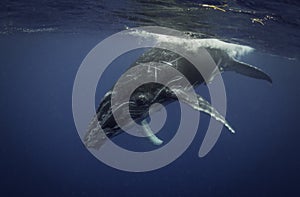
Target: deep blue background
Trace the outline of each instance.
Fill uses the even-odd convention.
[[[106,1],[44,0],[1,0],[0,5],[0,174],[0,196],[169,196],[300,196],[300,145],[299,141],[300,85],[299,41],[300,11],[299,1],[293,0],[246,0],[227,1],[223,0],[148,1],[136,0],[119,1],[115,0]],[[225,128],[216,145],[206,157],[200,159],[197,155],[210,118],[202,113],[199,130],[191,146],[181,157],[171,164],[159,170],[143,173],[131,173],[119,171],[105,165],[92,156],[82,143],[77,133],[72,116],[72,89],[77,70],[87,53],[99,42],[110,35],[128,27],[134,27],[143,25],[158,25],[196,33],[203,33],[205,37],[215,37],[232,42],[249,45],[257,49],[255,53],[245,56],[242,60],[261,68],[273,78],[273,84],[228,72],[223,74],[227,96],[227,119],[237,132],[233,135]],[[100,81],[97,90],[96,101],[100,99],[124,70],[137,58],[138,52],[133,52],[122,57],[114,62]],[[164,139],[170,139],[176,130],[178,119],[178,104],[174,103],[167,107],[169,113],[167,123],[159,135]],[[129,148],[146,149],[154,148],[147,140],[131,138],[126,135],[119,135],[114,141]],[[226,12],[201,7],[201,3],[221,6],[227,3]],[[201,95],[208,98],[206,86],[201,86],[198,90]],[[264,25],[250,21],[254,18],[263,20]]]
[[[81,142],[74,125],[71,106],[73,82],[79,65],[89,51],[100,41],[112,32],[104,32],[97,34],[53,34],[49,33],[5,35],[0,38],[0,59],[1,63],[0,82],[1,135],[0,152],[0,196],[208,196],[294,196],[299,193],[300,147],[299,141],[300,137],[299,130],[300,94],[299,61],[260,53],[255,53],[244,57],[243,61],[259,66],[272,76],[274,82],[272,86],[266,82],[249,78],[233,73],[223,73],[228,101],[228,113],[227,118],[237,131],[234,135],[225,129],[212,151],[205,158],[198,158],[197,154],[207,126],[208,116],[202,114],[201,125],[197,135],[191,146],[181,157],[171,164],[161,169],[145,173],[129,173],[116,170],[103,164],[91,155]],[[168,124],[167,130],[172,130],[177,125]],[[118,141],[128,140],[120,134]],[[105,84],[101,94],[111,85]],[[128,66],[133,57],[127,57]],[[178,105],[171,105],[169,110]],[[120,74],[116,67],[115,72]]]

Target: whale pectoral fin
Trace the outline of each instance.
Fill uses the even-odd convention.
[[[253,78],[265,80],[271,83],[272,83],[272,80],[270,76],[265,73],[260,69],[256,67],[246,63],[238,61],[239,60],[233,59],[231,63],[224,68],[223,67],[224,71],[234,71],[240,74]]]
[[[223,124],[230,132],[235,133],[234,129],[233,129],[222,115],[207,101],[199,95],[197,95],[198,101],[198,106],[191,106],[194,108],[200,111],[204,112],[208,114],[215,119]]]
[[[155,145],[160,145],[164,142],[156,136],[153,132],[149,126],[149,125],[146,120],[144,120],[142,121],[141,122],[143,129],[143,131],[146,137]]]
[[[235,133],[234,129],[233,129],[222,115],[207,101],[199,95],[197,95],[197,99],[196,101],[193,99],[188,99],[189,98],[187,97],[182,97],[182,99],[181,100],[196,110],[206,113],[212,117],[216,120],[222,123],[230,132]],[[178,93],[181,91],[177,91]],[[185,94],[187,94],[186,91]],[[183,99],[186,98],[188,98],[187,99]]]

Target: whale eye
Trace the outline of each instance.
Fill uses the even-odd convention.
[[[147,101],[148,100],[146,95],[145,94],[142,94],[138,95],[138,96],[136,100],[137,105],[145,105]]]

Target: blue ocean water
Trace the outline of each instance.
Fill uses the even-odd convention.
[[[6,196],[243,196],[299,196],[300,154],[298,120],[300,108],[299,49],[299,1],[121,1],[43,1],[2,1],[0,8],[0,57],[1,61],[0,80],[1,137],[0,152],[1,156],[0,165],[0,196]],[[234,135],[224,128],[216,145],[206,157],[200,159],[197,154],[202,141],[209,117],[202,113],[199,130],[192,144],[184,154],[171,164],[158,170],[144,173],[132,173],[120,171],[107,166],[99,161],[85,148],[78,135],[74,123],[72,112],[72,88],[77,71],[82,61],[90,50],[103,39],[127,27],[134,27],[144,25],[158,25],[195,33],[201,33],[208,37],[215,37],[226,41],[253,46],[256,51],[241,58],[244,61],[259,67],[272,77],[273,85],[230,72],[223,73],[227,97],[227,119],[237,131]],[[118,77],[137,56],[139,52],[134,52],[123,57],[112,66],[99,84],[96,98],[99,99],[108,90]],[[141,146],[152,146],[147,140],[136,141],[121,135],[115,140],[122,144],[130,143],[130,148]],[[177,125],[169,124],[178,117],[169,119],[162,135],[168,138]],[[199,4],[217,5],[227,12],[204,7]],[[177,109],[176,103],[168,106],[169,113]],[[208,96],[204,85],[200,89]],[[121,68],[114,67],[122,62]]]

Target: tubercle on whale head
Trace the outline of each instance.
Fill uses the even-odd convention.
[[[98,149],[109,139],[123,132],[117,123],[112,112],[111,101],[112,91],[108,91],[102,99],[98,108],[96,114],[91,121],[88,127],[86,134],[84,138],[84,145],[88,148]],[[149,114],[149,108],[152,104],[156,102],[160,102],[162,98],[168,95],[168,88],[166,91],[162,91],[158,88],[162,85],[153,83],[142,85],[134,91],[130,99],[129,110],[132,119],[128,118],[124,119],[126,124],[129,129],[132,122],[133,121],[139,122],[145,119]],[[123,107],[118,108],[118,110],[123,111]],[[156,91],[150,91],[154,89],[152,88],[156,88]],[[122,102],[118,105],[122,106]]]
[[[92,120],[84,137],[84,144],[87,148],[91,148],[98,149],[106,142],[107,137],[104,131],[101,127],[98,120],[97,115],[92,119]]]

